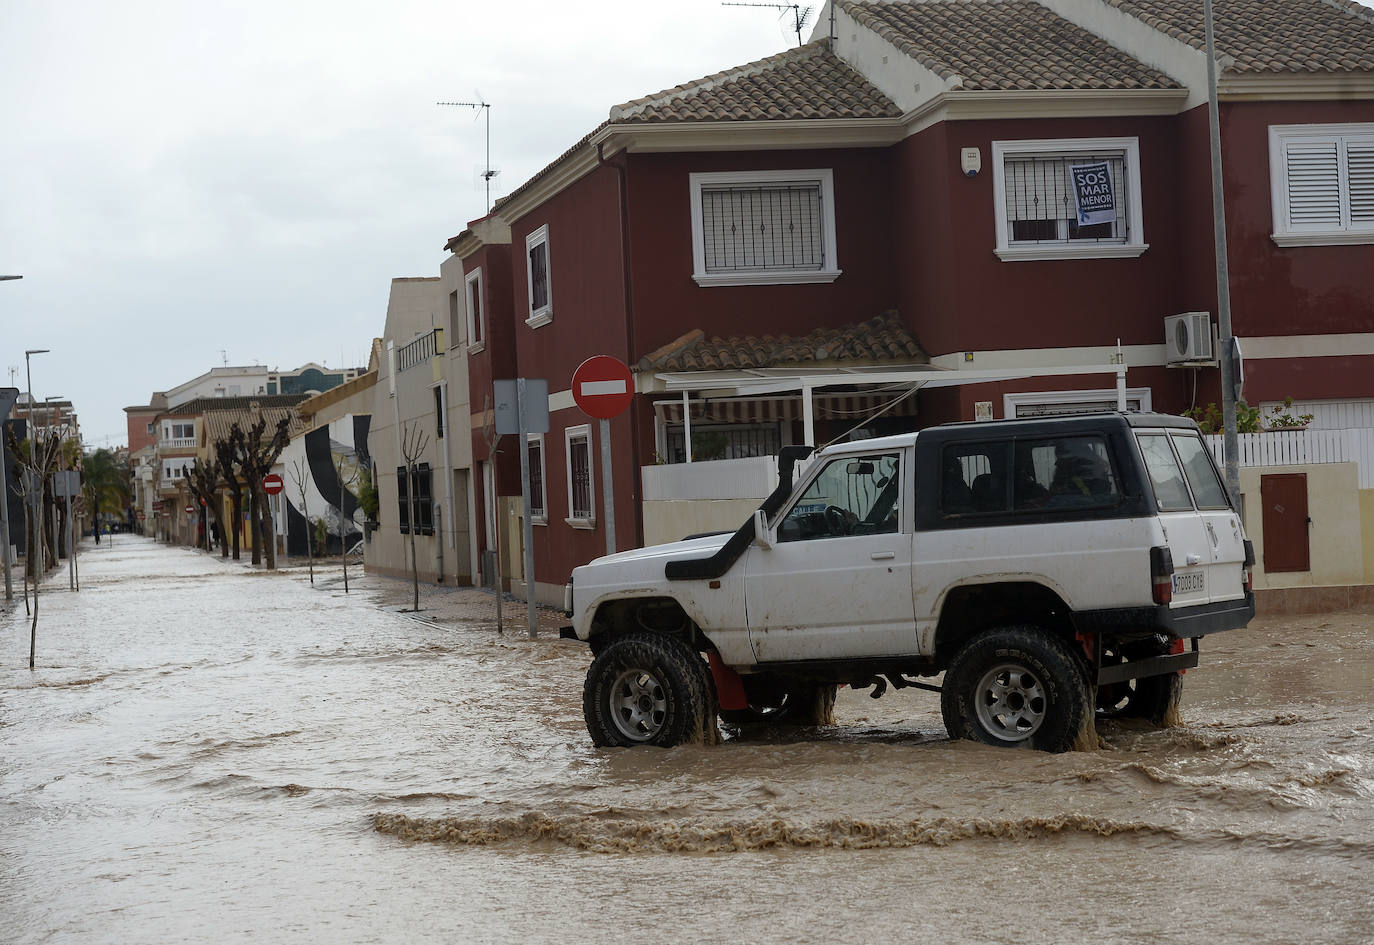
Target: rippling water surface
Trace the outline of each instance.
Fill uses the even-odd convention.
[[[1371,716],[1374,646],[1368,614],[1276,619],[1205,641],[1203,666],[1187,675],[1181,729],[1102,728],[1102,750],[1051,756],[946,741],[934,695],[841,693],[835,729],[766,732],[708,748],[614,751],[592,749],[580,716],[586,646],[421,623],[383,608],[366,577],[351,595],[295,572],[267,574],[137,538],[86,549],[79,595],[57,582],[42,597],[37,671],[27,670],[28,627],[22,604],[0,617],[0,942],[598,942],[632,937],[657,942],[1340,942],[1374,942],[1374,725]]]

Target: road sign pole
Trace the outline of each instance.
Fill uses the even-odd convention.
[[[616,550],[614,499],[610,437],[610,420],[603,417],[600,421],[601,452],[603,476],[603,498],[605,518],[605,545],[607,554],[614,554]]]
[[[526,399],[527,390],[526,379],[521,377],[517,379],[517,411],[519,419],[519,450],[522,488],[524,564],[528,617],[528,637],[533,640],[537,635],[537,621],[535,595],[533,536],[531,516],[531,489],[528,447],[528,431]]]

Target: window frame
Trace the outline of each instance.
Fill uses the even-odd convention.
[[[463,302],[465,311],[467,331],[467,341],[466,350],[469,355],[477,353],[486,348],[486,301],[484,291],[485,284],[482,267],[478,266],[464,276],[464,291]],[[474,318],[472,302],[475,290],[479,310]]]
[[[1271,240],[1280,247],[1366,244],[1374,243],[1374,223],[1358,227],[1353,224],[1343,224],[1333,229],[1328,226],[1310,225],[1294,228],[1288,224],[1289,194],[1285,145],[1299,141],[1310,143],[1338,143],[1347,138],[1369,139],[1374,145],[1374,122],[1361,123],[1324,123],[1289,125],[1272,125],[1268,128],[1272,224]],[[1351,197],[1348,156],[1338,164],[1338,183],[1342,217],[1349,218]]]
[[[724,286],[832,283],[841,275],[837,254],[833,170],[829,168],[812,169],[711,172],[696,172],[689,174],[689,190],[693,253],[693,280],[701,287]],[[779,270],[744,272],[707,273],[705,262],[705,242],[702,192],[716,187],[818,182],[821,190],[821,230],[823,253],[822,267],[817,270]]]
[[[1141,195],[1139,137],[1098,138],[996,140],[991,142],[994,191],[995,254],[1004,262],[1066,259],[1134,258],[1143,254],[1150,246],[1145,240],[1144,215]],[[1075,154],[1090,154],[1105,152],[1122,152],[1124,159],[1124,194],[1130,231],[1124,242],[1080,242],[1072,240],[1031,244],[1013,244],[1006,212],[1006,190],[1005,173],[1007,156],[1042,155],[1069,157]]]
[[[527,433],[527,447],[538,447],[538,490],[535,489],[535,463],[532,454],[530,463],[531,483],[531,524],[547,525],[548,521],[547,486],[545,452],[545,435],[541,433]]]
[[[549,235],[549,227],[546,223],[525,237],[525,267],[527,279],[527,302],[529,314],[525,321],[528,326],[533,329],[538,328],[551,322],[553,318],[551,249]],[[544,305],[536,309],[534,305],[534,292],[533,269],[530,258],[532,252],[540,245],[544,246],[546,300]]]
[[[590,423],[564,428],[565,452],[565,469],[567,492],[567,515],[563,521],[572,527],[583,529],[593,529],[596,524],[595,466],[593,459],[591,428]],[[573,439],[585,439],[587,452],[588,486],[588,513],[586,517],[577,516],[573,499],[573,477],[572,450]]]

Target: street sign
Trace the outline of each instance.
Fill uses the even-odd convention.
[[[194,506],[190,505],[186,505],[185,512],[188,514],[192,514],[194,511]]]
[[[146,512],[140,509],[137,513],[137,518],[141,521],[146,520]]]
[[[493,411],[497,435],[519,434],[521,430],[520,415],[518,407],[518,389],[519,379],[494,380],[494,400]],[[523,379],[525,384],[524,429],[525,433],[547,433],[549,429],[548,400],[548,387],[546,379]]]
[[[284,485],[282,478],[278,474],[272,473],[264,477],[263,482],[263,488],[265,493],[269,495],[276,495],[283,491]]]
[[[598,355],[585,360],[575,371],[572,380],[572,393],[576,405],[591,418],[608,419],[617,416],[629,407],[634,395],[634,383],[629,368],[622,362],[612,356]]]

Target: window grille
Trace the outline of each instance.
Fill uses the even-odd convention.
[[[589,438],[586,434],[575,434],[568,439],[571,494],[570,518],[588,520],[592,518],[591,481]]]
[[[1126,168],[1124,155],[1118,152],[1105,154],[1007,155],[1004,163],[1006,204],[1005,211],[1012,243],[1084,241],[1089,242],[1123,242],[1130,236],[1130,212],[1134,209],[1127,206]],[[1105,162],[1109,165],[1115,198],[1117,219],[1113,222],[1079,226],[1076,219],[1073,193],[1069,173],[1070,165]]]
[[[541,242],[529,248],[529,260],[531,288],[531,313],[537,312],[547,307],[549,303],[548,280],[548,250],[547,243]]]
[[[703,188],[701,193],[706,273],[753,271],[819,270],[823,268],[826,250],[823,239],[821,182],[815,181],[779,185]]]
[[[542,454],[542,441],[536,437],[528,440],[528,457],[530,480],[531,504],[531,516],[535,519],[546,519],[545,494],[543,476],[544,468]]]

